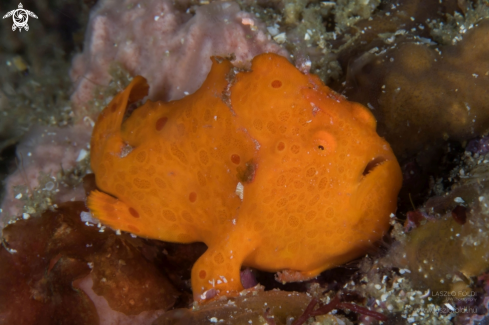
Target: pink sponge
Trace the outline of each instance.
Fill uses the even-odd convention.
[[[233,65],[246,65],[255,55],[270,51],[287,57],[287,51],[272,41],[265,31],[265,25],[257,20],[253,15],[242,11],[235,2],[216,2],[196,8],[194,15],[178,10],[171,1],[151,0],[143,2],[132,0],[106,0],[100,2],[91,14],[86,36],[84,52],[74,58],[71,77],[75,84],[75,91],[72,97],[75,107],[83,107],[91,97],[96,85],[107,85],[110,80],[108,69],[111,62],[115,61],[119,63],[133,75],[142,75],[148,80],[150,87],[149,99],[166,101],[179,99],[197,90],[206,78],[211,66],[210,55],[228,56],[234,53]]]

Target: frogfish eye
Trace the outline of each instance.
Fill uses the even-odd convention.
[[[326,131],[319,131],[314,135],[314,139],[315,149],[319,154],[323,155],[327,155],[333,153],[336,149],[336,140],[334,136],[328,132]]]

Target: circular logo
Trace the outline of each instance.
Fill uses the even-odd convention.
[[[13,15],[13,19],[14,23],[18,28],[22,28],[27,25],[28,20],[28,16],[25,10],[21,9],[17,9]]]

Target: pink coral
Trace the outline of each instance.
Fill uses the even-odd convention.
[[[106,0],[101,2],[91,14],[83,53],[74,58],[71,76],[75,84],[75,90],[72,99],[76,107],[81,107],[90,100],[96,85],[107,85],[110,80],[108,69],[112,61],[118,62],[133,75],[142,75],[147,79],[150,86],[149,98],[153,100],[176,100],[196,91],[200,86],[210,70],[211,64],[210,57],[214,55],[227,56],[234,53],[233,65],[245,65],[255,56],[264,52],[272,52],[286,56],[288,52],[269,39],[262,24],[251,14],[241,11],[235,2],[215,2],[205,6],[198,7],[194,16],[180,11],[169,1],[152,0],[141,3],[135,0],[116,1]]]

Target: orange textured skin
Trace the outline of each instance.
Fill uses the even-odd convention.
[[[250,72],[236,72],[228,60],[213,58],[212,69],[202,87],[195,93],[180,100],[168,103],[148,101],[136,110],[123,122],[126,107],[146,95],[148,87],[144,78],[136,77],[128,87],[114,98],[98,119],[91,142],[91,162],[99,191],[92,192],[88,199],[88,205],[96,217],[109,226],[145,237],[183,243],[203,241],[209,248],[195,264],[192,271],[192,286],[195,300],[203,301],[215,295],[234,294],[242,290],[239,271],[242,265],[269,271],[289,270],[299,274],[302,279],[313,277],[324,270],[349,261],[361,255],[388,230],[390,213],[394,212],[402,180],[400,167],[388,143],[376,134],[376,120],[364,106],[348,101],[322,84],[316,76],[302,74],[284,58],[273,54],[263,54],[254,58]],[[237,190],[238,184],[242,184],[242,200]]]

